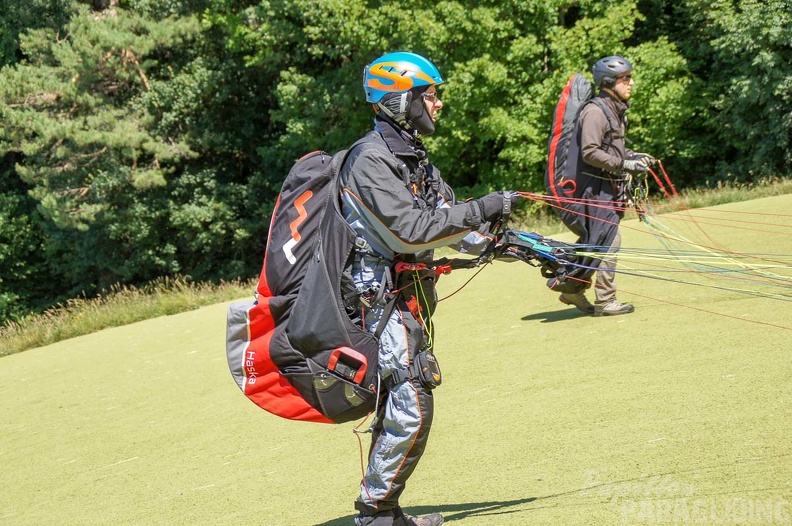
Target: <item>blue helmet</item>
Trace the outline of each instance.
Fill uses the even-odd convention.
[[[435,65],[426,58],[411,52],[396,52],[382,55],[364,68],[364,87],[367,103],[378,103],[386,95],[407,92],[413,88],[443,83],[444,81]]]

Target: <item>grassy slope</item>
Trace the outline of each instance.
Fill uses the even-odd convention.
[[[791,327],[787,303],[625,276],[620,278],[621,300],[635,302],[637,313],[612,319],[577,316],[548,291],[536,269],[517,263],[495,263],[439,308],[437,350],[446,378],[436,393],[437,415],[428,451],[402,499],[409,511],[441,510],[451,523],[474,525],[673,523],[664,507],[701,501],[722,515],[736,502],[774,505],[775,517],[790,520],[792,493],[792,368],[790,331],[672,305],[663,301]],[[359,448],[351,427],[287,422],[262,412],[241,395],[228,373],[223,350],[225,304],[108,330],[0,359],[0,524],[338,525],[349,524],[360,475]],[[792,254],[792,241],[785,237],[711,228],[712,235],[735,250]],[[792,195],[730,205],[730,209],[787,213]],[[632,222],[624,233],[624,246],[659,246]],[[441,296],[457,289],[472,273],[459,271],[441,280]],[[706,515],[696,523],[714,524],[719,518]],[[732,508],[731,523],[740,514]]]

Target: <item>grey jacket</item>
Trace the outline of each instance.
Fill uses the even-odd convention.
[[[393,260],[397,254],[417,254],[421,260],[431,256],[431,250],[444,246],[455,245],[464,252],[467,245],[478,245],[486,239],[475,231],[485,224],[477,204],[473,201],[458,203],[453,191],[442,178],[438,169],[427,161],[421,144],[404,136],[396,126],[378,116],[375,129],[367,134],[365,144],[353,149],[341,172],[343,210],[348,222],[376,253],[388,260]]]

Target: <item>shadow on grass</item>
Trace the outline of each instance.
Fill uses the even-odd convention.
[[[423,515],[439,511],[444,517],[444,523],[459,521],[472,517],[526,513],[545,507],[605,505],[615,502],[620,498],[633,499],[663,499],[674,498],[679,490],[679,482],[674,477],[669,481],[657,481],[662,477],[712,472],[726,469],[730,471],[737,464],[778,463],[779,459],[792,457],[792,453],[762,458],[738,459],[734,461],[714,464],[695,466],[688,469],[665,471],[638,477],[604,481],[579,488],[541,496],[502,501],[451,504],[432,506],[405,507],[404,511],[411,515]],[[754,488],[742,488],[738,483],[734,488],[696,493],[697,498],[738,495],[747,492],[753,493],[758,491]],[[353,526],[355,514],[314,525],[318,526]],[[776,486],[762,489],[766,491],[776,490],[782,491],[788,486],[781,483]],[[528,507],[522,507],[531,503],[539,504]],[[558,500],[572,497],[570,501]],[[520,523],[529,523],[520,519]],[[664,490],[669,495],[663,495]],[[539,501],[550,501],[545,503]]]
[[[413,515],[423,515],[435,512],[441,513],[445,519],[444,523],[463,520],[472,516],[516,513],[526,510],[516,509],[510,510],[506,509],[516,506],[533,502],[537,498],[531,497],[528,498],[496,502],[465,503],[433,506],[404,507],[404,511],[408,514]],[[318,526],[350,526],[354,524],[354,519],[355,515],[351,515],[315,525]]]
[[[539,312],[527,315],[521,318],[521,320],[526,321],[540,320],[543,323],[549,323],[563,321],[583,317],[592,316],[582,312],[575,308],[567,308],[556,311]]]

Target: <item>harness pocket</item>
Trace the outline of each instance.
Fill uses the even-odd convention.
[[[355,382],[358,375],[354,368],[354,364],[346,363],[340,360],[331,368],[322,366],[310,358],[306,360],[310,371],[313,388],[323,413],[332,420],[340,423],[365,417],[374,408],[376,396],[374,392]]]

